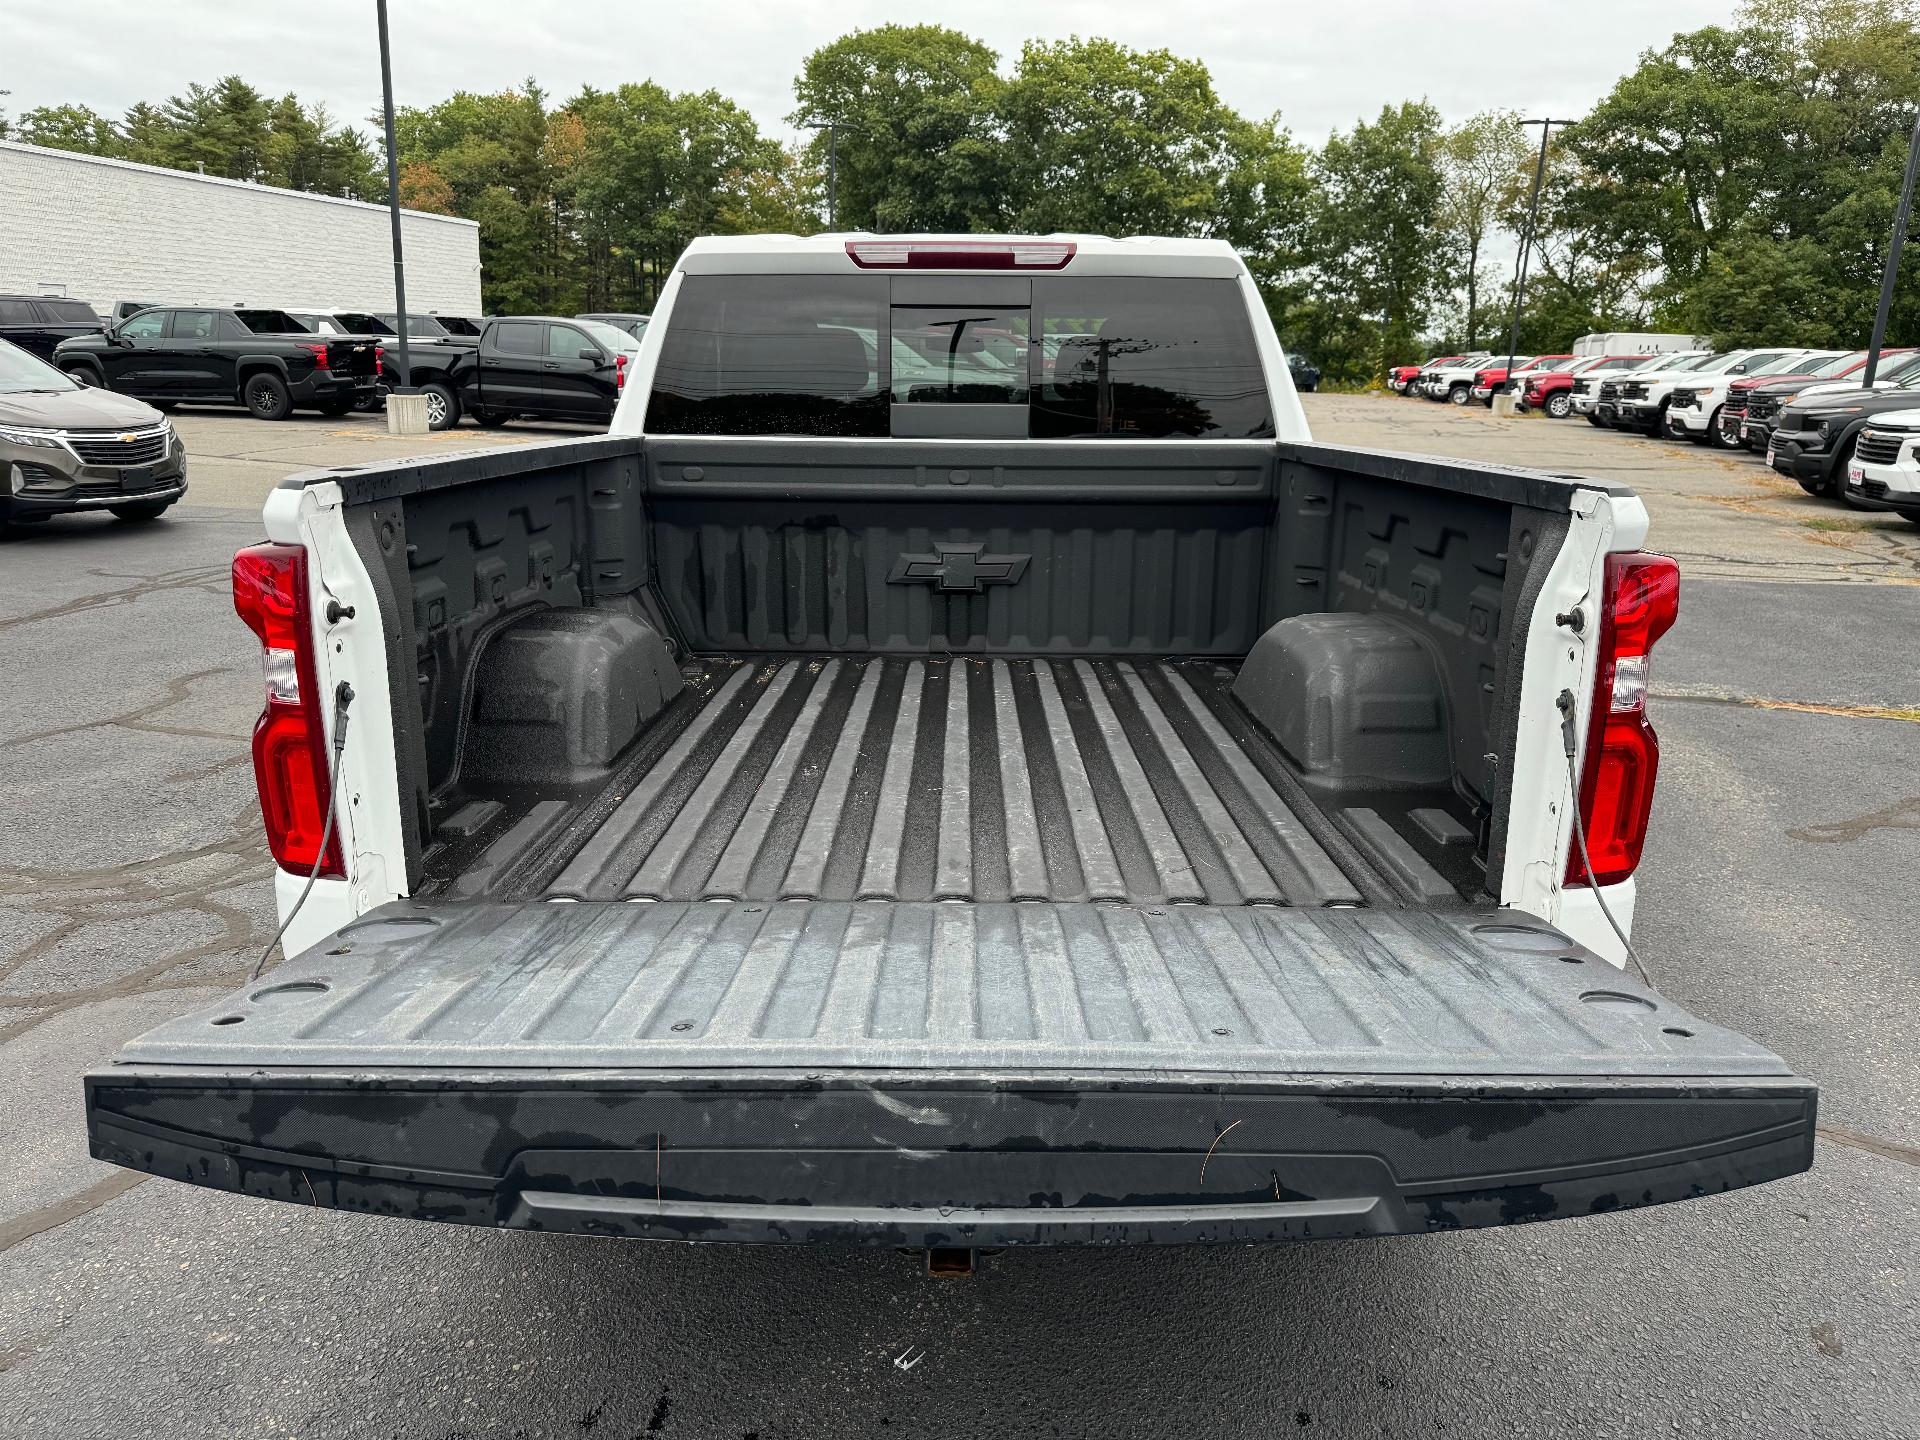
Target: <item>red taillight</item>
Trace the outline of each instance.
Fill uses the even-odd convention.
[[[375,346],[374,373],[377,378],[383,374],[384,364],[384,346]]]
[[[1607,555],[1598,638],[1599,656],[1579,799],[1594,880],[1603,885],[1627,879],[1638,865],[1645,839],[1659,760],[1657,738],[1645,714],[1652,648],[1678,617],[1679,567],[1668,557],[1638,552]],[[1576,847],[1570,851],[1566,880],[1568,885],[1587,885],[1589,877]]]
[[[862,269],[899,269],[1062,270],[1073,259],[1077,248],[1075,242],[1042,240],[1028,241],[981,240],[917,241],[851,240],[844,243],[847,255]]]
[[[616,352],[615,358],[616,370],[616,391],[622,391],[626,382],[628,357],[625,352]]]
[[[253,752],[258,792],[271,853],[282,868],[303,875],[311,872],[325,850],[319,874],[344,876],[337,833],[324,830],[331,782],[327,743],[313,650],[306,549],[299,546],[265,543],[239,550],[232,570],[235,610],[261,640],[267,702],[253,734]]]
[[[323,343],[302,343],[299,347],[315,355],[314,368],[323,371],[330,370],[329,348],[327,344]]]

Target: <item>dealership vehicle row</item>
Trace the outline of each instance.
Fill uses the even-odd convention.
[[[1672,335],[1601,335],[1582,337],[1571,354],[1505,357],[1482,352],[1440,356],[1389,371],[1388,385],[1395,393],[1463,406],[1510,394],[1519,409],[1661,439],[1753,453],[1814,496],[1835,498],[1855,509],[1889,511],[1920,525],[1920,348],[1886,345],[1875,358],[1867,351],[1768,346],[1715,351],[1695,337]]]

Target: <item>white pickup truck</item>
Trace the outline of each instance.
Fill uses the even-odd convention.
[[[1493,357],[1484,351],[1474,353],[1455,362],[1422,374],[1418,382],[1420,393],[1430,400],[1447,402],[1463,406],[1470,402],[1475,376],[1492,362]],[[1532,356],[1515,356],[1515,366],[1521,366],[1531,361]]]
[[[1645,369],[1632,372],[1616,382],[1604,382],[1596,413],[1606,416],[1609,403],[1613,405],[1611,423],[1618,428],[1633,428],[1655,436],[1667,433],[1669,408],[1675,388],[1685,385],[1692,393],[1721,378],[1734,379],[1786,356],[1802,353],[1794,348],[1736,350],[1714,355],[1704,360],[1665,369]],[[1609,386],[1618,392],[1610,397]]]
[[[137,1039],[85,1082],[93,1154],[172,1179],[294,1203],[483,1225],[689,1240],[842,1241],[944,1250],[1023,1244],[1237,1241],[1421,1232],[1578,1216],[1709,1195],[1808,1168],[1817,1092],[1762,1047],[1687,1012],[1621,967],[1659,753],[1647,716],[1650,651],[1677,615],[1677,569],[1645,549],[1647,510],[1618,484],[1314,443],[1253,279],[1221,242],[1080,237],[759,237],[698,240],[667,283],[609,435],[295,475],[266,504],[266,540],[235,557],[236,606],[261,641],[266,691],[254,758],[291,958],[234,994]]]

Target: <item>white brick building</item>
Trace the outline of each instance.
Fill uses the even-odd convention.
[[[384,206],[0,141],[0,294],[56,294],[85,300],[105,316],[117,301],[392,310],[394,302],[389,214]],[[476,221],[413,211],[401,212],[409,309],[475,316],[480,313],[480,267]]]

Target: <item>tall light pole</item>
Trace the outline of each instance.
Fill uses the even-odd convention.
[[[1517,345],[1519,323],[1530,252],[1537,221],[1537,212],[1544,175],[1550,133],[1553,126],[1569,124],[1573,121],[1549,119],[1519,121],[1522,128],[1539,125],[1542,131],[1526,226],[1523,232],[1516,270],[1507,360],[1508,383],[1510,384]]]
[[[1916,118],[1891,238],[1865,370],[1864,384],[1869,390],[1873,386],[1890,313],[1891,304],[1911,212],[1917,174],[1920,170],[1920,118]]]
[[[860,128],[838,120],[804,123],[803,128],[826,131],[829,139],[828,211],[828,228],[830,232],[837,228],[837,139],[839,131],[846,128],[860,134]]]
[[[389,40],[387,0],[377,0],[378,35],[383,89],[383,112],[389,193],[388,202],[390,217],[399,346],[402,384],[394,389],[399,393],[412,393],[407,304],[405,292],[404,265],[398,183],[397,150]]]

